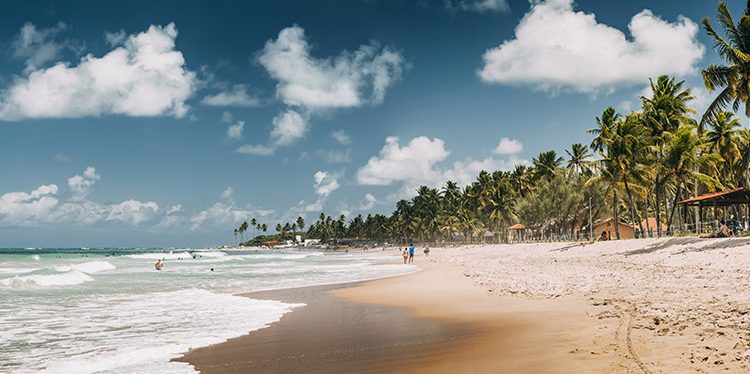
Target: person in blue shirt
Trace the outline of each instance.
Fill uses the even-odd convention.
[[[409,249],[409,263],[412,263],[413,261],[415,251],[415,247],[414,247],[413,243],[411,243]]]

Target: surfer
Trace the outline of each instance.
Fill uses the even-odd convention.
[[[158,260],[154,265],[156,270],[162,270],[164,263],[163,264],[162,260]]]

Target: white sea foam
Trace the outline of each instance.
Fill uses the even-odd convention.
[[[12,349],[14,340],[18,338],[51,341],[73,335],[87,338],[64,344],[39,345],[35,354],[12,356],[12,360],[22,365],[18,373],[36,372],[65,374],[70,373],[195,373],[188,364],[169,362],[170,358],[177,357],[189,349],[213,344],[263,328],[280,319],[283,314],[305,304],[290,304],[267,300],[260,300],[197,289],[186,289],[180,291],[102,298],[89,302],[97,308],[86,307],[78,308],[76,313],[66,313],[62,310],[55,310],[57,318],[49,319],[50,310],[28,310],[27,319],[38,319],[37,324],[25,326],[10,325],[11,330],[4,342],[0,342],[0,350]]]
[[[160,260],[158,259],[167,260],[192,259],[192,255],[184,250],[183,252],[175,253],[171,252],[167,253],[160,252],[152,253],[147,253],[128,255],[126,256],[135,259],[139,259]]]
[[[31,257],[36,261],[40,261],[40,256],[36,254]]]
[[[0,268],[0,274],[21,274],[30,273],[39,269],[34,268],[23,268],[4,267]]]
[[[38,274],[22,276],[17,276],[0,280],[0,284],[9,287],[24,287],[30,285],[34,285],[43,287],[54,286],[68,286],[75,285],[90,281],[94,279],[82,271],[75,270],[57,274],[48,274],[46,275]]]
[[[103,271],[115,269],[115,266],[110,263],[106,261],[93,261],[89,262],[54,267],[55,270],[61,272],[77,271],[89,274],[97,273]]]
[[[211,251],[203,252],[199,251],[194,253],[196,256],[214,258],[223,257],[227,255],[225,252],[215,251]]]

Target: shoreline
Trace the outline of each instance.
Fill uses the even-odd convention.
[[[267,327],[216,345],[194,349],[174,361],[187,362],[203,373],[278,372],[341,372],[404,373],[507,372],[587,373],[610,372],[616,369],[614,355],[605,353],[599,354],[588,353],[601,349],[590,337],[594,335],[579,300],[554,301],[491,297],[455,267],[436,263],[420,256],[422,270],[410,274],[359,282],[254,292],[241,296],[308,304],[282,316],[281,320]]]

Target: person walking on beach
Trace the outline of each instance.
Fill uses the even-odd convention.
[[[406,248],[404,248],[402,254],[404,262],[404,264],[407,264],[408,257],[408,253]]]
[[[414,254],[415,250],[413,243],[411,243],[409,249],[409,258],[408,262],[411,263],[413,263]]]

